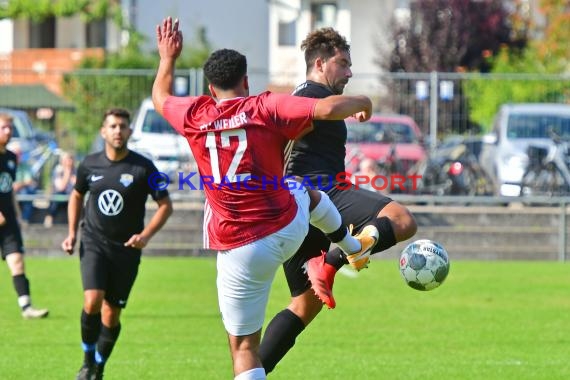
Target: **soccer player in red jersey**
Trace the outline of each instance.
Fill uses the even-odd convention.
[[[201,178],[211,179],[204,186],[206,198],[204,221],[204,242],[206,247],[217,250],[217,285],[220,311],[228,334],[235,379],[265,379],[266,375],[258,355],[261,331],[271,283],[279,266],[295,253],[308,231],[309,221],[321,230],[349,254],[361,254],[374,246],[377,237],[364,234],[355,239],[348,234],[337,211],[324,192],[309,191],[297,181],[282,181],[284,166],[284,149],[289,140],[298,138],[311,130],[313,120],[341,120],[354,114],[359,120],[368,120],[372,106],[369,98],[362,96],[342,96],[314,99],[265,92],[257,96],[249,96],[246,58],[235,50],[223,49],[212,53],[204,65],[204,75],[208,79],[211,96],[175,97],[171,93],[174,71],[174,64],[182,49],[182,36],[177,23],[169,17],[156,29],[160,62],[152,93],[155,109],[166,118],[177,131],[186,137],[198,166]]]

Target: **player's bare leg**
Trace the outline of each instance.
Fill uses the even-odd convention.
[[[265,379],[265,371],[262,366],[258,353],[261,337],[261,330],[259,330],[252,334],[244,336],[235,336],[228,333],[228,338],[233,364],[233,368],[235,379]]]

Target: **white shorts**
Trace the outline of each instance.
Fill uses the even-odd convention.
[[[297,214],[291,223],[277,232],[244,246],[225,251],[219,251],[217,257],[217,283],[219,307],[226,331],[233,336],[242,336],[254,333],[262,328],[271,285],[279,267],[297,251],[308,232],[309,224],[309,196],[305,189],[294,189],[290,191],[294,196],[298,206]]]

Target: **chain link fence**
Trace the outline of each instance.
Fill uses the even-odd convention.
[[[411,73],[355,74],[346,89],[346,94],[359,93],[373,98],[376,111],[411,115],[417,122],[432,149],[445,136],[453,134],[481,135],[489,130],[496,112],[502,103],[535,102],[570,103],[570,75],[502,74],[434,73]],[[45,128],[54,130],[61,144],[86,153],[89,149],[89,141],[100,125],[100,117],[108,107],[124,107],[134,113],[143,99],[150,96],[155,70],[78,70],[69,72],[38,70],[12,70],[0,69],[0,108],[8,104],[13,108],[25,108],[39,118],[38,123]],[[207,89],[201,69],[177,70],[174,86],[174,93],[196,95],[206,93]],[[10,89],[31,84],[42,84],[56,96],[72,106],[73,110],[66,108],[57,113],[49,112],[51,102],[36,95],[37,87],[31,86],[29,96],[22,96],[21,87],[18,93],[19,100],[12,97]],[[250,74],[250,83],[265,83],[277,74],[256,71]],[[280,91],[291,91],[295,84],[290,80],[291,86],[279,86]]]

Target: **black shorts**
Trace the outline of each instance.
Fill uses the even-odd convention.
[[[105,300],[112,305],[125,308],[131,290],[138,273],[142,250],[126,247],[121,243],[94,237],[83,234],[81,239],[80,248],[80,264],[83,288],[84,290],[95,289],[105,291]]]
[[[2,259],[5,260],[6,256],[12,253],[18,252],[23,254],[24,252],[23,242],[22,238],[21,231],[15,220],[14,222],[7,223],[0,227],[0,247],[1,251]]]
[[[353,224],[355,232],[358,232],[366,225],[377,218],[378,214],[392,199],[379,193],[367,190],[361,188],[357,189],[353,187],[346,190],[340,190],[333,187],[327,193],[331,200],[340,212],[344,225]],[[300,295],[310,288],[310,283],[303,267],[304,263],[311,258],[320,255],[322,251],[328,250],[330,246],[330,240],[317,228],[310,226],[309,231],[301,246],[294,256],[283,264],[285,274],[292,297]]]

